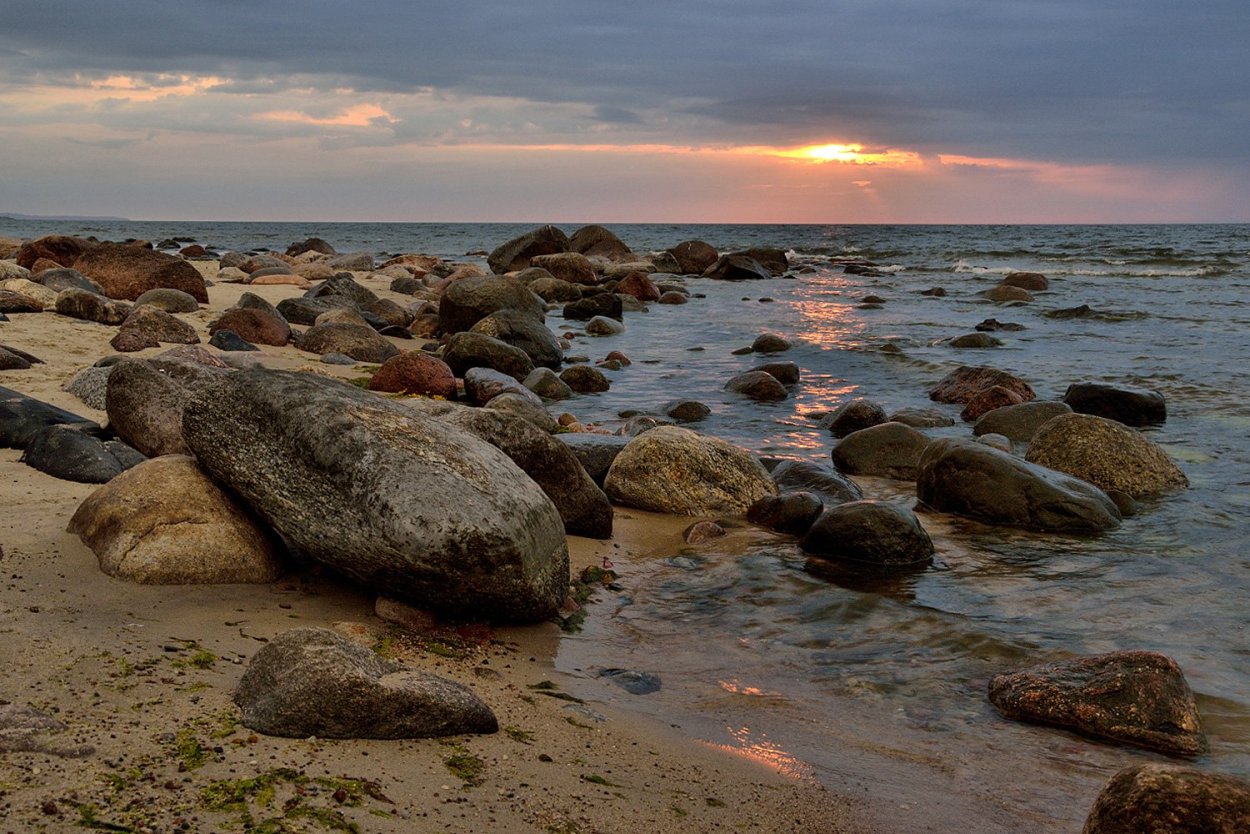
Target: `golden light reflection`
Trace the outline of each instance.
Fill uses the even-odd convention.
[[[731,754],[766,767],[792,779],[809,780],[813,778],[812,767],[768,739],[764,733],[755,733],[746,726],[737,727],[730,725],[725,728],[734,742],[730,743],[705,742],[708,746]]]
[[[866,166],[879,166],[895,168],[917,168],[923,166],[923,160],[917,152],[890,148],[877,150],[866,150],[862,144],[855,143],[837,144],[810,145],[789,149],[761,149],[763,154],[786,158],[804,160],[819,164],[824,163],[837,163]]]

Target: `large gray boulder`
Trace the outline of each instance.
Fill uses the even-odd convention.
[[[607,497],[590,477],[569,447],[523,418],[486,409],[463,407],[450,410],[443,419],[448,423],[466,431],[498,448],[537,483],[554,503],[564,522],[565,531],[571,534],[603,539],[612,537],[613,509]]]
[[[370,327],[356,324],[327,323],[315,325],[298,337],[294,345],[301,350],[321,355],[329,353],[342,353],[358,361],[380,364],[402,352],[397,347]]]
[[[93,492],[80,506],[70,521],[69,532],[79,535],[97,556],[101,569],[109,575],[144,584],[206,584],[271,582],[281,574],[280,552],[270,533],[258,524],[235,500],[207,477],[189,456],[171,455],[144,461]]]
[[[188,395],[187,388],[167,372],[163,372],[148,362],[140,360],[126,360],[115,365],[109,375],[105,402],[110,428],[116,436],[148,457],[176,454],[185,455],[190,452],[182,437],[182,414]]]
[[[354,386],[308,374],[258,369],[236,372],[190,398],[184,414],[182,433],[209,474],[238,493],[283,536],[294,551],[332,566],[374,590],[448,615],[511,621],[536,621],[550,617],[564,600],[569,580],[568,554],[561,515],[542,489],[498,449],[463,431]]]
[[[551,225],[546,225],[521,235],[502,244],[490,253],[487,260],[489,267],[493,273],[500,274],[524,269],[530,266],[531,259],[536,256],[567,251],[569,247],[569,239],[563,231]]]
[[[935,548],[924,529],[911,511],[883,502],[864,500],[846,503],[826,509],[814,522],[800,544],[804,552],[825,559],[854,563],[867,568],[880,569],[912,568],[929,564]]]
[[[1207,750],[1193,694],[1179,666],[1166,655],[1145,651],[1120,651],[1043,664],[992,678],[989,685],[989,700],[1007,718],[1067,728],[1089,736],[1117,741],[1171,755],[1194,756]]]
[[[563,360],[563,351],[553,332],[538,318],[527,312],[519,310],[499,310],[482,318],[471,327],[470,331],[490,336],[525,352],[535,366],[558,368]]]
[[[1077,533],[1103,532],[1119,526],[1121,518],[1117,507],[1105,493],[1092,484],[1026,461],[977,441],[961,438],[943,438],[931,442],[921,457],[917,474],[917,495],[922,502],[935,510],[967,516],[989,523],[1038,530]]]
[[[1138,500],[1188,487],[1187,477],[1159,446],[1138,431],[1114,420],[1087,414],[1072,413],[1056,417],[1041,426],[1033,437],[1025,459],[1090,482],[1106,491],[1120,491]]]
[[[830,467],[812,462],[786,459],[773,461],[771,465],[771,474],[781,492],[811,492],[820,498],[824,506],[829,507],[864,498],[862,490],[850,479]]]
[[[1149,763],[1131,766],[1120,771],[1108,781],[1096,799],[1085,823],[1083,834],[1236,834],[1250,831],[1250,780],[1230,775],[1213,773],[1192,768]]]
[[[605,479],[605,491],[614,502],[656,512],[681,515],[743,514],[758,498],[777,494],[776,484],[761,463],[750,453],[724,441],[673,426],[660,426],[636,437],[616,456]]]
[[[898,422],[886,422],[855,431],[845,436],[832,451],[832,461],[839,471],[853,475],[880,476],[903,480],[914,480],[921,455],[931,439],[915,429]]]
[[[465,331],[452,335],[448,341],[442,358],[457,376],[463,377],[471,368],[482,367],[494,370],[520,380],[526,379],[535,367],[534,362],[525,351],[487,334],[473,331]]]
[[[515,310],[527,315],[541,323],[545,316],[545,303],[522,282],[514,278],[496,275],[486,276],[470,276],[453,281],[446,289],[439,303],[439,332],[449,334],[465,331],[490,314],[503,310]]]
[[[595,483],[602,487],[612,463],[620,452],[631,442],[632,438],[627,436],[609,435],[585,432],[586,433],[565,433],[554,435],[557,440],[569,448]]]
[[[1000,434],[1013,441],[1026,443],[1031,441],[1038,428],[1046,422],[1055,417],[1073,412],[1071,408],[1063,402],[1035,400],[1001,407],[987,412],[979,417],[973,427],[973,435]]]
[[[300,628],[276,636],[253,656],[233,696],[242,713],[242,724],[260,733],[289,738],[363,738],[382,739],[438,737],[471,733],[494,733],[499,727],[494,713],[472,691],[455,682],[390,661],[328,629]]]

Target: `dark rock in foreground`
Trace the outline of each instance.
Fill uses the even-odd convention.
[[[765,496],[759,499],[748,508],[746,517],[751,522],[783,534],[804,535],[824,510],[824,504],[819,497],[809,492],[801,491],[784,493],[774,496]]]
[[[1033,401],[1004,406],[987,412],[979,417],[973,427],[973,435],[1000,434],[1015,442],[1030,442],[1039,427],[1053,418],[1064,414],[1071,413],[1072,409],[1064,403],[1055,401]]]
[[[122,464],[98,437],[79,431],[71,425],[61,424],[46,427],[35,434],[23,452],[20,461],[39,471],[56,478],[81,483],[105,483],[120,474],[124,468]]]
[[[389,661],[327,629],[301,628],[278,635],[254,655],[233,697],[242,711],[242,724],[260,733],[291,738],[418,738],[496,732],[499,725],[492,711],[475,694],[460,684]]]
[[[353,386],[307,374],[257,369],[235,372],[196,393],[186,405],[182,434],[208,473],[239,494],[282,535],[294,551],[332,566],[370,588],[449,616],[535,622],[553,615],[563,601],[569,580],[565,533],[559,513],[540,487],[499,450],[460,430]]]
[[[0,387],[0,447],[25,449],[35,435],[43,429],[51,425],[68,424],[79,430],[98,435],[103,429],[95,422],[10,389]]]
[[[1231,834],[1243,834],[1250,830],[1250,782],[1243,778],[1182,767],[1153,764],[1141,764],[1121,770],[1108,781],[1095,801],[1083,829],[1083,834]]]
[[[1095,737],[1113,740],[1171,755],[1194,756],[1207,749],[1193,695],[1178,665],[1168,656],[1148,651],[1121,651],[1040,665],[992,678],[988,696],[996,708],[1008,718],[1062,727]]]
[[[805,553],[825,558],[853,562],[873,569],[909,568],[928,564],[935,551],[929,537],[912,512],[888,503],[866,500],[846,503],[826,510],[814,523],[800,544]]]
[[[831,414],[822,419],[820,423],[821,428],[827,429],[835,438],[843,438],[855,432],[887,422],[885,411],[880,405],[866,398],[858,397],[843,403]]]
[[[882,476],[902,480],[914,480],[921,455],[930,442],[928,437],[915,429],[898,422],[885,422],[847,434],[832,451],[832,461],[839,471],[854,475]]]
[[[587,433],[566,433],[553,436],[559,441],[569,447],[588,474],[599,487],[603,486],[607,473],[616,457],[632,438],[627,436],[608,435]]]
[[[1118,527],[1121,517],[1117,507],[1107,495],[1092,484],[1020,459],[1010,454],[965,438],[943,438],[931,442],[920,459],[917,475],[917,495],[922,502],[935,510],[967,516],[990,523],[1037,530],[1076,533],[1103,532]]]
[[[824,505],[828,507],[862,499],[864,494],[855,483],[831,467],[806,461],[790,460],[781,460],[775,462],[770,470],[775,482],[782,493],[801,491],[811,492],[821,499]]]

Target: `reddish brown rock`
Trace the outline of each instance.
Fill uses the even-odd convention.
[[[547,225],[526,233],[502,244],[489,254],[488,261],[492,273],[501,274],[521,270],[529,267],[533,257],[541,255],[558,253],[567,251],[569,240],[563,231],[551,225]]]
[[[190,263],[176,256],[130,245],[107,243],[98,245],[83,253],[73,265],[76,270],[100,284],[109,297],[133,301],[146,291],[160,287],[182,290],[201,303],[208,303],[207,288],[201,275]]]
[[[290,341],[292,333],[288,324],[278,316],[261,309],[235,307],[227,310],[209,328],[210,337],[221,330],[229,330],[251,343],[283,347]]]
[[[413,351],[406,351],[387,360],[371,378],[368,386],[370,390],[391,393],[436,396],[452,400],[456,392],[456,378],[450,367],[438,358]]]
[[[1042,291],[1049,289],[1049,282],[1046,276],[1040,273],[1032,272],[1011,272],[1003,280],[999,286],[1017,287],[1029,291]]]
[[[34,272],[38,271],[33,268],[36,262],[41,259],[50,260],[60,267],[72,267],[79,256],[96,245],[90,241],[77,237],[58,235],[51,235],[23,243],[17,252],[16,259],[18,264]]]
[[[430,272],[442,264],[442,259],[435,256],[420,254],[404,254],[392,258],[384,262],[379,269],[385,269],[392,266],[401,266],[407,268],[410,273],[416,271],[423,273]]]
[[[586,256],[576,252],[565,252],[532,257],[529,265],[547,270],[552,275],[559,280],[581,285],[593,285],[599,283],[599,278],[595,271],[593,266]]]
[[[201,341],[194,327],[171,314],[154,306],[142,305],[133,308],[120,327],[119,337],[130,333],[138,333],[159,343],[190,344],[197,344]]]
[[[66,269],[61,264],[54,260],[45,257],[41,257],[34,262],[30,269],[31,273],[35,275],[54,269]]]
[[[109,342],[110,346],[119,353],[126,353],[138,351],[153,347],[159,347],[159,342],[151,334],[135,331],[119,332]]]
[[[667,250],[676,260],[682,274],[701,274],[715,263],[719,256],[719,252],[712,246],[702,241],[696,240],[689,240],[681,243]]]
[[[658,301],[662,293],[646,273],[639,271],[635,271],[621,279],[616,288],[617,293],[629,295],[644,301]]]
[[[929,393],[929,398],[937,402],[966,404],[979,393],[996,385],[1010,389],[1019,395],[1021,402],[1034,399],[1035,395],[1033,390],[1027,383],[1007,372],[984,366],[962,366],[944,377]]]
[[[202,259],[210,256],[208,250],[200,244],[191,244],[180,249],[179,254],[185,258],[194,259]]]
[[[589,257],[601,257],[616,261],[634,260],[634,253],[612,232],[601,225],[588,225],[576,230],[569,240],[569,251],[579,253]]]
[[[689,526],[683,532],[683,539],[688,544],[697,545],[713,539],[725,536],[726,532],[722,526],[712,521],[700,521]]]
[[[42,312],[44,308],[43,303],[37,299],[24,294],[7,290],[0,290],[0,313],[23,313]]]
[[[1179,666],[1166,655],[1145,651],[1120,651],[1045,664],[994,677],[989,684],[989,699],[1004,717],[1066,728],[1090,736],[1117,741],[1171,755],[1194,756],[1208,749],[1192,692]]]
[[[1121,770],[1108,781],[1095,801],[1083,829],[1083,834],[1208,834],[1242,834],[1250,830],[1250,782],[1243,778],[1180,767],[1157,764],[1141,764]]]
[[[1010,388],[996,385],[978,392],[970,399],[961,413],[961,419],[967,422],[975,421],[985,414],[996,409],[1007,406],[1020,404],[1025,401],[1018,392]]]

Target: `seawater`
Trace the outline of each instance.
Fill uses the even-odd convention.
[[[1162,651],[1177,659],[1197,694],[1211,748],[1199,767],[1250,776],[1250,557],[1245,546],[1250,482],[1250,225],[1061,226],[763,226],[612,225],[634,251],[647,252],[698,237],[725,251],[758,245],[788,250],[796,276],[741,284],[691,279],[692,303],[628,315],[621,336],[576,339],[572,351],[596,359],[620,349],[634,364],[611,374],[611,392],[574,398],[559,407],[610,430],[623,409],[657,409],[673,397],[696,397],[713,409],[699,429],[767,455],[827,462],[834,441],[811,417],[852,397],[869,397],[887,408],[931,407],[926,390],[960,364],[990,364],[1028,379],[1041,398],[1059,398],[1071,381],[1096,380],[1155,388],[1167,397],[1168,421],[1146,432],[1186,470],[1191,488],[1149,503],[1113,533],[1095,537],[1054,536],[991,528],[933,513],[920,515],[939,549],[933,569],[893,582],[842,585],[810,576],[793,539],[744,529],[718,543],[661,552],[621,567],[623,591],[601,594],[583,633],[564,640],[558,662],[586,693],[665,718],[697,738],[866,799],[892,831],[1076,831],[1103,781],[1122,766],[1163,757],[1001,719],[985,699],[986,682],[998,671],[1079,654],[1134,648]],[[277,249],[316,234],[341,251],[423,252],[468,262],[533,225],[0,221],[0,235],[93,234],[101,238],[189,238],[216,249]],[[799,364],[803,379],[786,402],[757,404],[722,390],[727,378],[762,361],[731,353],[763,331],[785,335],[795,347],[779,357]],[[977,295],[1014,270],[1043,272],[1052,284],[1029,305],[994,305]],[[992,350],[955,350],[945,342],[990,317],[1026,326]],[[631,697],[596,674],[613,666],[652,672],[664,681],[659,693]],[[870,496],[914,506],[913,485],[871,478],[863,483]],[[888,274],[878,277],[844,275],[841,260],[868,259]],[[1052,319],[1042,313],[1085,304],[1101,314],[1094,318]],[[879,310],[860,306],[869,294],[886,299]],[[932,434],[967,435],[966,424]],[[920,294],[932,286],[947,290],[944,298]]]

